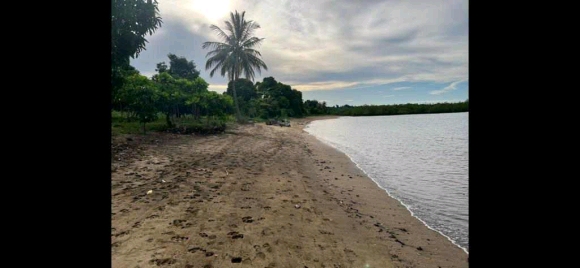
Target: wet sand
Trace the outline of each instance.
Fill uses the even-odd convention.
[[[396,200],[390,197],[350,161],[347,156],[306,133],[303,128],[309,121],[334,117],[317,117],[291,120],[292,127],[269,126],[262,123],[258,124],[238,126],[221,135],[200,136],[157,133],[145,136],[116,136],[113,141],[112,184],[112,220],[111,241],[112,267],[377,267],[468,267],[467,254],[440,234],[427,228]]]

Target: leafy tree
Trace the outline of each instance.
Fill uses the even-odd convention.
[[[148,42],[145,38],[146,34],[152,35],[162,24],[162,20],[159,16],[158,2],[155,0],[111,0],[111,60],[113,65],[117,66],[128,65],[130,58],[138,57],[139,53],[145,49],[145,43]]]
[[[126,81],[127,71],[131,71],[130,62],[130,58],[138,57],[139,53],[145,49],[145,43],[148,41],[144,38],[146,34],[153,34],[155,30],[161,27],[162,21],[159,15],[158,4],[156,0],[111,0],[111,75],[112,97],[115,98],[115,96]]]
[[[139,122],[143,123],[143,129],[145,135],[146,133],[146,123],[153,121],[157,118],[159,94],[154,83],[146,77],[138,74],[135,74],[128,77],[127,81],[124,85],[124,91],[128,104],[128,108],[139,118]]]
[[[238,79],[243,72],[247,79],[253,81],[255,72],[255,68],[260,74],[261,68],[267,69],[266,64],[260,59],[261,53],[253,48],[261,43],[263,39],[253,36],[255,30],[260,28],[259,24],[253,21],[246,21],[244,17],[245,11],[240,14],[235,10],[235,14],[230,12],[230,21],[225,21],[227,33],[214,24],[210,26],[224,42],[205,42],[202,46],[203,49],[209,48],[214,49],[207,53],[206,57],[209,57],[206,63],[206,70],[211,69],[210,77],[213,77],[215,71],[219,69],[222,76],[226,75],[230,81],[234,81]],[[234,82],[232,89],[236,111],[237,120],[241,121],[241,116]]]
[[[256,82],[257,94],[262,95],[268,105],[269,115],[281,116],[284,117],[286,116],[299,117],[303,116],[303,105],[302,94],[300,91],[292,89],[291,86],[278,82],[272,77],[265,77],[262,82]]]
[[[239,79],[234,81],[230,81],[227,88],[226,93],[227,94],[233,97],[234,96],[233,92],[233,88],[235,88],[237,93],[237,97],[242,100],[247,102],[251,99],[259,97],[256,91],[255,86],[252,81],[251,81],[247,79],[241,78]]]
[[[254,83],[247,79],[241,78],[235,81],[229,81],[227,89],[225,93],[233,98],[234,96],[233,92],[233,88],[237,89],[236,90],[238,103],[240,110],[243,114],[249,115],[250,105],[250,100],[255,99],[258,97],[255,87]]]
[[[171,116],[174,115],[178,117],[185,113],[185,107],[191,105],[186,103],[188,100],[192,99],[193,96],[207,92],[208,83],[200,77],[195,78],[194,80],[180,79],[176,79],[167,72],[163,72],[155,76],[157,77],[155,81],[158,86],[161,99],[162,100],[159,104],[159,109],[165,114],[167,126],[172,128],[173,124],[171,120]],[[197,110],[194,105],[192,113]],[[199,117],[199,113],[195,116]]]
[[[193,80],[199,77],[200,71],[196,70],[196,66],[193,60],[189,61],[184,57],[179,57],[174,54],[169,53],[168,56],[170,60],[170,66],[168,72],[175,78],[181,78],[189,80]]]
[[[159,74],[167,71],[168,70],[168,66],[164,63],[166,62],[159,62],[161,63],[157,63],[155,71],[157,71]]]
[[[123,84],[127,81],[128,77],[139,73],[140,72],[133,67],[134,66],[128,65],[121,68],[116,68],[114,73],[112,75],[112,79],[111,81],[113,86],[111,91],[111,95],[112,99],[111,100],[112,108],[116,108],[122,112],[126,107],[126,103],[124,93],[122,89]]]
[[[167,72],[176,79],[181,79],[194,80],[199,77],[200,72],[196,68],[194,61],[189,61],[184,57],[179,57],[169,52],[168,57],[170,60],[169,64],[169,68],[165,62],[157,63],[155,71],[159,72],[151,78],[154,80],[157,80],[157,76],[163,72]]]

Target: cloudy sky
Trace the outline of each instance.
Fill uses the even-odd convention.
[[[465,101],[468,97],[468,0],[303,0],[158,0],[163,26],[152,35],[146,37],[149,41],[144,52],[130,63],[143,74],[149,77],[155,73],[156,64],[163,61],[168,62],[167,54],[172,53],[194,61],[203,78],[210,84],[209,90],[224,92],[228,80],[216,73],[212,78],[205,69],[205,56],[208,51],[201,48],[203,41],[221,41],[209,27],[212,23],[224,29],[224,21],[229,19],[229,11],[246,11],[245,18],[256,22],[262,27],[255,32],[256,37],[265,38],[258,50],[269,69],[255,76],[255,81],[260,81],[265,77],[273,76],[276,80],[303,92],[303,100],[314,99],[326,102],[330,105],[345,105],[450,102]]]

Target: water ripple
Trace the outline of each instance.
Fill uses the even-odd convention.
[[[455,113],[451,114],[403,115],[399,116],[343,117],[337,119],[313,121],[304,129],[324,142],[344,152],[371,178],[382,188],[408,208],[412,214],[428,226],[444,235],[467,252],[469,244],[468,237],[468,113]]]

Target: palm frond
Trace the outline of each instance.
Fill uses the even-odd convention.
[[[244,29],[244,16],[245,12],[246,11],[242,12],[241,17],[237,10],[235,16],[234,14],[235,20],[233,21],[235,32],[235,36],[238,42],[238,43],[243,40],[241,39]]]
[[[218,36],[227,43],[229,43],[230,39],[230,38],[222,29],[215,25],[211,25],[210,28],[212,30],[217,33]]]
[[[227,21],[225,21],[226,27],[225,27],[228,32],[230,32],[229,37],[231,42],[231,40],[234,40],[234,42],[236,38],[235,35],[235,31],[234,27],[231,22]]]
[[[248,59],[248,55],[244,54],[242,57],[243,59],[241,63],[241,68],[243,71],[246,78],[252,81],[254,80],[255,74],[254,69],[251,63]]]
[[[237,10],[234,12],[230,12],[230,19],[226,21],[223,30],[217,26],[213,25],[209,27],[225,42],[204,42],[202,48],[212,48],[206,55],[206,70],[211,69],[210,74],[211,78],[218,70],[222,76],[227,76],[230,81],[237,79],[242,75],[251,80],[253,80],[257,72],[261,73],[262,68],[267,70],[266,64],[260,59],[262,54],[253,48],[260,45],[264,38],[258,38],[254,36],[255,30],[260,28],[259,24],[253,21],[245,21],[245,11],[238,13]]]
[[[210,77],[214,77],[213,76],[215,72],[218,68],[222,67],[223,63],[224,62],[218,62],[218,63],[210,72]],[[207,71],[207,68],[206,69]]]
[[[202,46],[203,49],[209,48],[211,49],[215,49],[219,48],[224,45],[229,45],[224,43],[218,42],[212,42],[208,41],[203,43]]]
[[[232,47],[228,45],[227,47],[225,46],[216,48],[216,49],[211,51],[206,54],[206,58],[212,56],[214,56],[220,54],[227,54],[229,53],[231,49],[228,48]]]
[[[247,48],[243,49],[244,53],[256,56],[261,57],[261,53],[258,51],[253,49]]]
[[[243,33],[240,39],[244,42],[248,39],[254,34],[255,30],[260,28],[260,25],[257,23],[253,21],[247,21],[246,23],[245,21],[244,29]]]
[[[264,41],[264,38],[251,37],[251,38],[245,41],[242,45],[245,48],[251,48],[255,46],[260,44],[263,39]]]

